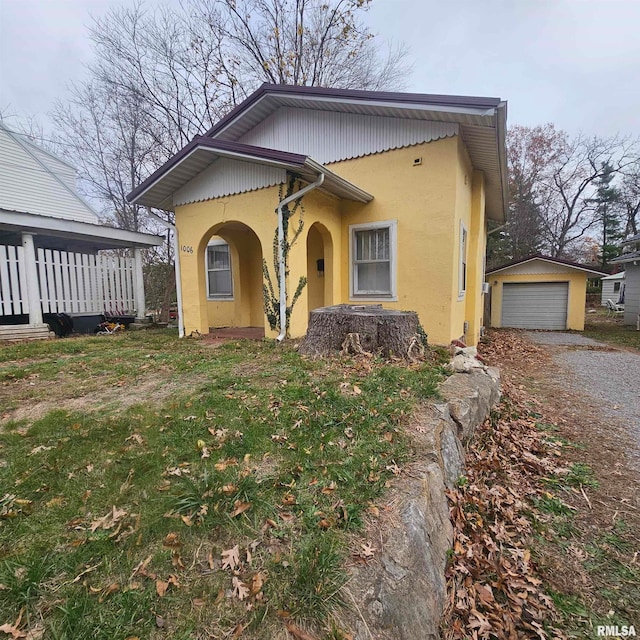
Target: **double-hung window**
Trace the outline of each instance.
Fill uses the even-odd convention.
[[[350,228],[351,254],[351,297],[370,298],[394,298],[396,294],[396,221],[386,221],[378,223],[353,225]]]
[[[229,246],[222,241],[211,242],[207,247],[206,258],[208,293],[208,298],[231,298],[233,295],[233,288],[231,268],[231,262]]]
[[[467,281],[467,253],[468,235],[467,230],[464,224],[460,221],[460,234],[459,257],[459,298],[461,299],[465,296]]]

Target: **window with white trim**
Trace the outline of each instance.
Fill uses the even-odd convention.
[[[222,241],[215,241],[208,244],[206,252],[206,263],[207,275],[208,297],[216,299],[221,298],[231,298],[233,295],[233,288],[231,266],[231,258],[228,244]]]
[[[460,234],[459,257],[459,296],[460,298],[464,297],[466,291],[467,277],[467,250],[468,236],[466,227],[462,221],[460,223]]]
[[[387,221],[378,223],[350,225],[351,271],[351,297],[384,298],[395,297],[396,293],[396,221]]]

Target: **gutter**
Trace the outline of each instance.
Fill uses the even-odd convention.
[[[284,259],[284,233],[283,208],[288,204],[303,197],[307,193],[321,186],[324,182],[325,178],[325,174],[320,172],[317,180],[282,200],[277,206],[278,224],[278,255],[279,277],[280,303],[280,320],[281,330],[276,339],[278,342],[282,342],[286,336],[286,303],[287,299],[286,284],[286,277]]]
[[[176,226],[164,220],[154,213],[147,206],[147,214],[163,226],[173,232],[172,236],[175,259],[175,274],[177,299],[178,321],[179,337],[183,339],[185,332],[183,318],[183,312],[181,278],[179,252],[178,231]]]

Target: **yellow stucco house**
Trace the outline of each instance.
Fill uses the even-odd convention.
[[[288,336],[299,337],[305,334],[310,310],[337,304],[381,304],[386,308],[417,311],[431,342],[445,344],[458,337],[476,345],[483,323],[484,261],[488,220],[504,222],[507,201],[505,153],[506,102],[492,98],[393,93],[275,85],[264,85],[202,136],[198,136],[129,195],[131,203],[175,212],[181,291],[181,309],[185,333],[207,333],[211,327],[264,327],[266,336],[278,336],[286,318]]]

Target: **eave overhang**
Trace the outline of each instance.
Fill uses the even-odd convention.
[[[281,107],[289,107],[379,116],[457,123],[475,169],[482,171],[485,176],[486,208],[487,217],[497,222],[505,222],[508,205],[508,187],[506,157],[505,153],[507,104],[497,98],[380,92],[264,84],[207,132],[207,136],[220,141],[233,141],[237,140]]]
[[[609,261],[613,264],[640,263],[640,249],[639,251],[635,251],[623,254],[620,256]]]
[[[0,231],[15,233],[31,233],[37,236],[48,236],[87,243],[97,250],[104,249],[129,248],[149,248],[162,245],[165,241],[163,237],[108,227],[101,225],[45,216],[22,212],[0,209]]]
[[[225,158],[270,166],[283,169],[307,182],[314,181],[321,172],[326,176],[321,190],[337,197],[364,203],[371,201],[373,196],[307,156],[298,154],[238,143],[231,141],[216,140],[203,136],[198,136],[187,145],[126,197],[134,204],[166,210],[174,210],[173,197],[175,192],[220,158]]]

